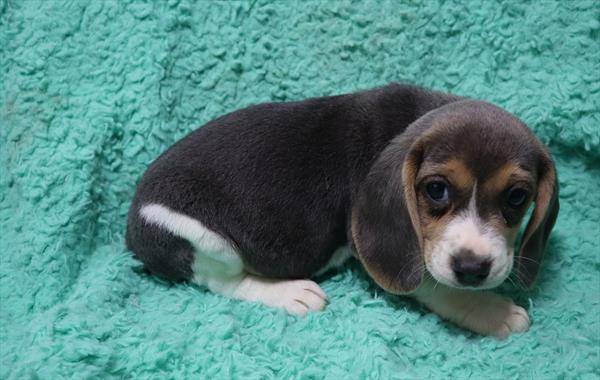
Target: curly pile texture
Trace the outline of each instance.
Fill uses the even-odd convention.
[[[598,379],[600,373],[600,10],[597,1],[442,1],[320,1],[252,2],[0,0],[0,378],[153,378],[258,379],[525,378],[529,379],[556,378]],[[536,288],[527,292],[506,284],[500,290],[528,309],[533,323],[530,331],[504,341],[478,336],[450,325],[409,299],[388,295],[379,290],[355,261],[318,280],[332,301],[324,312],[299,319],[259,305],[227,299],[191,285],[163,283],[146,274],[123,246],[126,215],[136,182],[149,163],[176,140],[215,117],[254,103],[293,100],[370,88],[394,81],[411,83],[497,103],[522,118],[554,153],[560,177],[562,208]]]

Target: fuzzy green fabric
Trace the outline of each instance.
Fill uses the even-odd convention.
[[[319,379],[453,378],[596,379],[600,378],[600,8],[597,1],[460,1],[264,2],[116,1],[0,0],[0,301],[0,379],[118,378]],[[227,299],[188,284],[167,284],[147,275],[124,247],[125,218],[137,181],[149,163],[177,139],[213,118],[251,104],[349,92],[385,84],[392,81],[408,82],[493,102],[520,116],[554,152],[560,177],[562,208],[536,288],[526,292],[506,284],[500,289],[528,309],[533,323],[529,332],[501,341],[476,335],[446,323],[411,300],[383,293],[355,262],[318,280],[332,301],[325,311],[301,319],[258,305]]]

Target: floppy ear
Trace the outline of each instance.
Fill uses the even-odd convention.
[[[409,141],[392,141],[375,161],[360,188],[352,210],[352,236],[357,255],[371,277],[384,289],[395,294],[408,293],[416,289],[422,281],[424,265],[422,254],[421,230],[417,212],[417,206],[414,182],[422,159],[423,150],[418,142],[411,147]]]
[[[518,270],[519,279],[523,286],[530,288],[534,282],[537,276],[548,238],[557,218],[559,210],[559,188],[558,179],[554,164],[549,156],[544,152],[544,157],[538,181],[537,193],[535,201],[535,207],[524,234],[521,245]]]

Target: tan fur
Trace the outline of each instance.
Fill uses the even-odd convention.
[[[434,175],[438,175],[446,177],[452,184],[454,186],[461,190],[467,190],[472,188],[475,182],[475,178],[464,162],[459,159],[452,159],[442,163],[424,163],[418,175],[418,181],[426,177]]]
[[[524,170],[515,163],[508,163],[496,171],[490,178],[486,180],[482,187],[484,191],[493,194],[497,194],[505,190],[509,184],[520,181],[530,183],[534,182],[530,173]]]
[[[556,172],[552,169],[546,172],[543,178],[539,180],[536,201],[536,206],[530,221],[527,227],[523,241],[523,245],[526,243],[533,233],[539,226],[547,213],[553,192],[554,183],[556,179]]]
[[[403,186],[406,203],[412,223],[418,238],[419,245],[423,250],[423,235],[421,229],[421,224],[419,220],[419,217],[417,201],[417,196],[415,190],[415,185],[419,169],[419,165],[417,162],[415,157],[417,149],[414,149],[403,164],[402,171]]]
[[[508,243],[510,247],[514,246],[516,237],[520,226],[520,222],[518,225],[511,227],[506,226],[506,222],[504,221],[502,217],[498,216],[499,217],[493,217],[487,220],[487,224],[491,227],[497,231],[499,231],[501,235],[505,238]]]
[[[530,172],[523,170],[517,163],[508,163],[499,169],[487,180],[485,182],[482,187],[485,192],[494,197],[501,193],[513,183],[520,182],[533,183],[533,179]],[[500,217],[488,219],[488,224],[501,233],[507,240],[511,246],[513,245],[520,226],[507,227],[504,220]]]
[[[445,228],[452,218],[452,214],[448,213],[439,218],[434,218],[426,212],[420,211],[419,215],[424,244],[423,249],[423,253],[427,260],[430,258],[432,248],[434,243],[439,240]],[[421,197],[419,197],[419,210],[426,210],[427,208],[426,201]]]

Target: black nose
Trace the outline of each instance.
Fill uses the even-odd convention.
[[[462,251],[453,256],[451,260],[451,267],[458,282],[463,285],[470,286],[476,286],[482,283],[486,279],[490,272],[491,262],[488,258],[481,258],[469,251]]]

